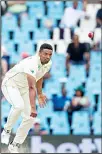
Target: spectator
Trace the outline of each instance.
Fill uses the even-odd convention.
[[[47,135],[48,133],[46,129],[42,127],[41,126],[41,122],[39,118],[36,118],[34,122],[34,127],[35,128],[31,129],[29,133],[32,135]]]
[[[65,9],[64,15],[63,15],[60,26],[61,30],[60,30],[62,33],[64,27],[65,28],[66,27],[71,29],[71,37],[72,37],[74,32],[74,28],[78,25],[80,19],[84,16],[85,16],[85,14],[84,10],[78,10],[78,1],[74,1],[73,3],[73,7],[69,7]]]
[[[8,1],[8,11],[7,15],[8,15],[12,14],[16,16],[17,20],[17,23],[20,28],[21,22],[21,17],[24,16],[28,16],[26,2],[25,0],[21,0],[19,1]]]
[[[83,11],[81,11],[77,9],[78,5],[78,3],[79,2],[75,1],[73,3],[73,8],[70,7],[66,8],[63,16],[61,21],[61,25],[65,25],[64,26],[69,28],[74,27],[75,27],[78,21],[83,14]]]
[[[90,103],[89,105],[89,100],[88,99],[85,95],[84,92],[85,94],[84,88],[81,86],[80,86],[75,89],[75,93],[74,97],[73,97],[71,102],[70,105],[65,105],[64,110],[67,110],[68,112],[68,117],[70,119],[68,119],[71,127],[72,119],[72,115],[74,111],[78,111],[89,107]]]
[[[2,16],[5,15],[6,11],[7,11],[8,7],[7,1],[1,1],[1,14]]]
[[[101,8],[97,11],[96,18],[96,27],[98,28],[102,26],[102,8]]]
[[[59,98],[57,95],[53,95],[52,102],[53,100],[54,110],[55,111],[63,111],[64,109],[64,107],[66,103],[71,101],[72,100],[68,97],[67,96],[67,92],[65,88],[65,87],[62,86],[61,91],[61,95]]]
[[[26,1],[25,0],[22,0],[18,1],[8,1],[8,11],[14,14],[18,14],[24,12],[28,11],[27,10],[26,3],[25,5]]]
[[[2,45],[1,48],[1,64],[2,74],[2,78],[9,69],[10,65],[10,57],[5,47],[5,46]]]
[[[73,64],[77,65],[80,64],[85,64],[86,70],[86,74],[87,78],[89,74],[90,58],[90,55],[88,49],[87,49],[85,44],[79,42],[79,38],[78,35],[74,35],[72,41],[72,43],[70,43],[67,49],[67,53],[66,64],[67,76],[69,75],[70,67],[70,62]]]

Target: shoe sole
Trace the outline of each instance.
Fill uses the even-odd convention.
[[[9,146],[8,149],[9,153],[11,153],[10,148],[9,150]]]
[[[9,153],[12,153],[9,147],[8,148]],[[20,153],[18,152],[16,152],[16,153]],[[12,151],[13,151],[13,150],[12,149]],[[14,152],[14,153],[15,153],[15,152]]]

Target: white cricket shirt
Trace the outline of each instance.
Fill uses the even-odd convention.
[[[46,73],[50,70],[52,62],[51,59],[47,64],[43,65],[41,64],[40,57],[38,55],[38,53],[33,56],[27,58],[23,60],[22,60],[11,69],[7,72],[5,77],[7,82],[6,81],[6,85],[11,86],[15,86],[15,84],[19,87],[17,88],[21,88],[28,87],[27,74],[31,75],[32,76],[36,79],[36,82],[46,74],[44,73]],[[9,82],[12,80],[14,81],[14,85],[13,82]]]

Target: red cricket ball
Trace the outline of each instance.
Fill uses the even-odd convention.
[[[88,35],[89,38],[93,38],[94,35],[93,32],[90,32]]]

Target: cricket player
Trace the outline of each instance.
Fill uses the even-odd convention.
[[[53,51],[53,47],[49,44],[45,43],[43,44],[42,44],[39,51],[35,55],[22,60],[11,69],[7,72],[3,80],[1,88],[4,95],[10,104],[12,105],[11,110],[8,116],[7,122],[4,127],[4,129],[1,135],[1,142],[7,144],[9,144],[8,149],[10,153],[19,153],[19,145],[23,143],[27,136],[28,132],[33,125],[35,119],[37,115],[36,106],[36,98],[37,96],[40,107],[44,107],[46,104],[46,97],[42,92],[42,90],[43,76],[50,70],[52,62],[51,63],[51,58]],[[9,142],[10,134],[13,127],[13,126],[17,120],[20,115],[23,117],[22,123],[20,125],[18,129],[15,137],[11,144]]]

